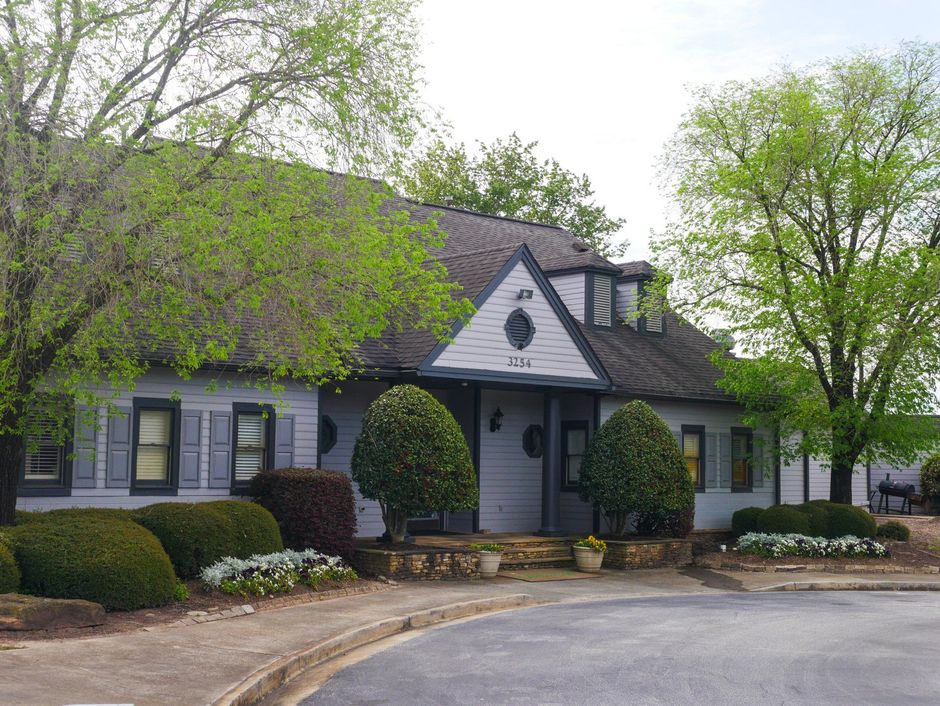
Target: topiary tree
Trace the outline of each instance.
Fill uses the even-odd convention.
[[[463,434],[452,414],[430,394],[412,385],[398,385],[382,394],[369,407],[364,417],[362,430],[356,442],[352,460],[352,476],[358,485],[363,496],[379,502],[386,528],[393,542],[404,542],[408,518],[428,511],[456,511],[476,508],[479,503],[479,494],[470,453]]]
[[[669,531],[680,533],[691,526],[691,514],[694,510],[694,487],[675,439],[666,424],[644,401],[632,401],[621,407],[597,430],[585,453],[579,477],[579,494],[582,500],[599,505],[614,536],[622,536],[626,530],[629,516],[635,512],[643,525],[663,527]],[[683,520],[659,522],[663,517]]]

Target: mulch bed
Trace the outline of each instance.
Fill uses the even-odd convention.
[[[108,613],[106,623],[97,627],[23,632],[0,631],[0,643],[73,638],[88,638],[172,624],[186,617],[189,611],[204,611],[210,614],[237,606],[250,605],[257,611],[281,608],[299,604],[338,598],[357,593],[367,593],[386,589],[387,585],[373,581],[359,579],[345,582],[323,581],[317,591],[304,585],[297,585],[291,594],[278,594],[262,598],[254,596],[245,597],[218,592],[206,592],[198,580],[186,581],[191,597],[186,601],[161,607],[131,611],[115,611]]]

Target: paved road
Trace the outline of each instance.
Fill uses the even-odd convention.
[[[940,595],[934,593],[827,593],[695,595],[548,606],[492,616],[435,630],[388,649],[338,673],[305,702],[305,706],[404,704],[887,704],[940,704]]]

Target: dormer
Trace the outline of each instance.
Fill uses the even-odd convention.
[[[617,297],[617,272],[596,267],[581,267],[583,268],[561,270],[549,274],[550,282],[574,318],[580,322],[597,328],[610,328],[616,323],[617,315],[616,303]]]
[[[653,268],[646,260],[619,264],[621,275],[617,277],[617,314],[620,319],[641,333],[653,336],[663,336],[666,332],[664,312],[660,310],[655,314],[649,312],[639,315],[639,306],[649,282],[653,279],[655,273]]]

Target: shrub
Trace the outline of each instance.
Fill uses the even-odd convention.
[[[926,496],[933,498],[940,498],[940,454],[936,454],[925,459],[921,466],[919,476],[921,493]]]
[[[846,536],[852,536],[860,538],[872,538],[876,537],[877,525],[875,519],[866,510],[854,506],[834,503],[828,508],[829,522],[827,538],[838,538]]]
[[[887,548],[883,545],[868,538],[863,539],[853,538],[832,539],[808,537],[797,534],[771,534],[749,533],[738,540],[737,548],[740,553],[775,558],[785,556],[826,557],[882,557],[890,555]]]
[[[253,479],[250,492],[256,497],[258,503],[269,511],[277,521],[285,546],[296,550],[315,549],[321,552],[350,559],[353,555],[356,526],[355,501],[350,478],[343,473],[314,469],[292,468],[267,471],[256,475]]]
[[[691,522],[695,500],[694,487],[674,437],[663,420],[645,402],[633,401],[619,408],[595,433],[586,450],[579,475],[579,494],[582,500],[599,505],[607,519],[615,536],[622,536],[626,530],[628,517],[635,512],[641,533],[663,531],[681,533]]]
[[[760,515],[764,512],[764,508],[756,507],[749,507],[735,511],[732,516],[732,531],[736,537],[740,537],[747,533],[757,532],[757,525]]]
[[[262,555],[281,551],[284,547],[277,521],[269,511],[257,503],[240,500],[221,500],[203,503],[203,505],[218,511],[227,517],[232,525],[230,539],[232,546],[231,557],[246,558],[257,554]]]
[[[16,592],[19,589],[21,578],[20,572],[11,550],[2,542],[0,542],[0,594]]]
[[[797,510],[808,516],[810,529],[809,534],[814,537],[829,537],[829,518],[828,505],[816,504],[807,502],[800,505],[796,506]]]
[[[188,503],[166,502],[148,505],[133,512],[133,520],[156,535],[172,562],[179,578],[193,578],[199,575],[200,570],[226,556],[233,556],[236,552],[235,531],[232,522],[226,514],[209,503]]]
[[[132,519],[130,510],[119,508],[85,507],[77,507],[73,508],[64,508],[42,512],[16,511],[15,524],[20,525],[38,522],[55,521],[61,521],[67,519],[98,519],[128,521]]]
[[[663,536],[685,538],[691,533],[694,527],[694,505],[680,510],[670,511],[637,511],[635,518],[635,522],[637,533],[643,536]]]
[[[22,573],[22,588],[25,592],[46,597],[84,599],[99,603],[109,610],[128,610],[165,605],[174,600],[176,580],[170,560],[157,538],[145,528],[130,521],[86,515],[82,516],[67,516],[56,522],[35,522],[12,528],[8,533],[16,559]]]
[[[456,511],[476,508],[479,503],[479,491],[469,449],[462,431],[451,413],[429,393],[413,385],[397,385],[379,396],[369,407],[363,419],[362,431],[356,441],[352,461],[352,475],[364,497],[377,500],[380,504],[387,529],[394,543],[403,541],[408,518],[429,511]]]
[[[904,542],[910,541],[911,531],[908,526],[900,522],[892,520],[878,526],[876,532],[876,536],[881,538]]]
[[[793,506],[787,505],[777,505],[768,508],[760,515],[757,521],[757,528],[760,533],[771,534],[789,534],[810,535],[810,521],[808,516]]]

